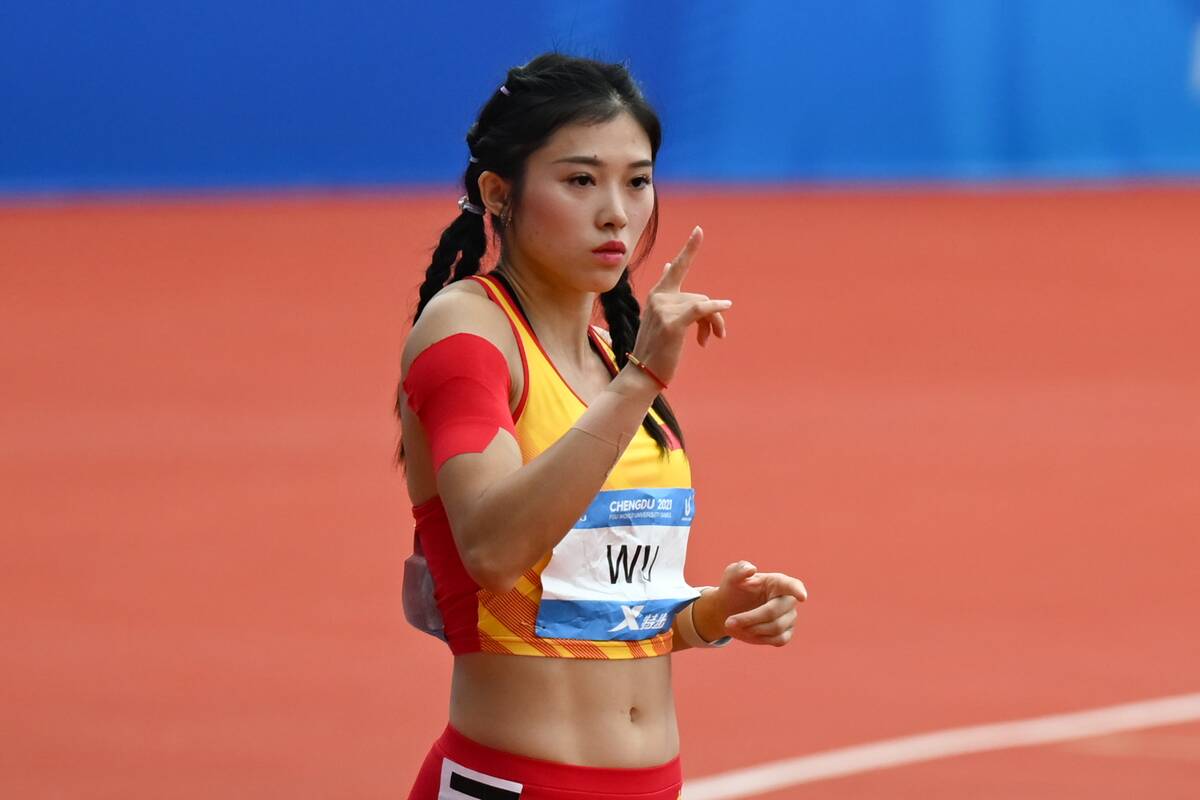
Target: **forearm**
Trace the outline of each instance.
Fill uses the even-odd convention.
[[[657,391],[657,386],[637,370],[629,367],[617,375],[570,429],[536,458],[488,486],[470,506],[470,515],[463,521],[470,539],[478,544],[474,555],[503,586],[512,586],[524,571],[544,556],[567,534],[599,491],[605,480],[638,430]]]

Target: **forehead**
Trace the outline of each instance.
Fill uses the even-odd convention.
[[[553,133],[545,145],[533,155],[534,159],[548,163],[560,158],[575,156],[596,157],[607,164],[623,166],[636,161],[652,159],[649,137],[639,123],[628,112],[622,112],[610,120],[598,123],[573,123],[562,126]]]

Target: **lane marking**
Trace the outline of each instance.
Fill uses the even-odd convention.
[[[950,729],[886,740],[772,762],[688,781],[684,787],[684,800],[725,800],[747,797],[801,784],[892,767],[974,753],[1059,742],[1120,732],[1200,720],[1200,692],[1083,711]]]
[[[1137,731],[1080,740],[1059,745],[1064,751],[1111,759],[1116,758],[1158,759],[1165,760],[1200,762],[1200,735],[1190,734]]]

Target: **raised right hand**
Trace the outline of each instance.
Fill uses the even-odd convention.
[[[701,227],[696,226],[676,258],[666,264],[661,278],[651,290],[644,306],[638,335],[632,352],[666,383],[670,383],[677,369],[687,328],[693,323],[697,323],[697,340],[703,347],[712,333],[723,339],[726,335],[726,324],[721,312],[732,307],[732,301],[724,299],[714,300],[703,294],[683,292],[682,285],[703,239]]]

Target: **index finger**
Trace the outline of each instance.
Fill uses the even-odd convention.
[[[703,232],[700,226],[696,226],[689,236],[683,247],[675,259],[668,263],[662,277],[656,285],[654,290],[679,291],[683,281],[686,276],[693,258],[703,240]]]
[[[807,588],[801,580],[792,576],[781,573],[759,573],[758,577],[769,587],[770,597],[775,598],[785,596],[794,598],[801,603],[807,600],[808,595]]]
[[[806,601],[808,597],[807,589],[802,581],[794,577],[780,574],[779,579],[779,588],[789,596],[794,597],[797,601],[802,602]]]

